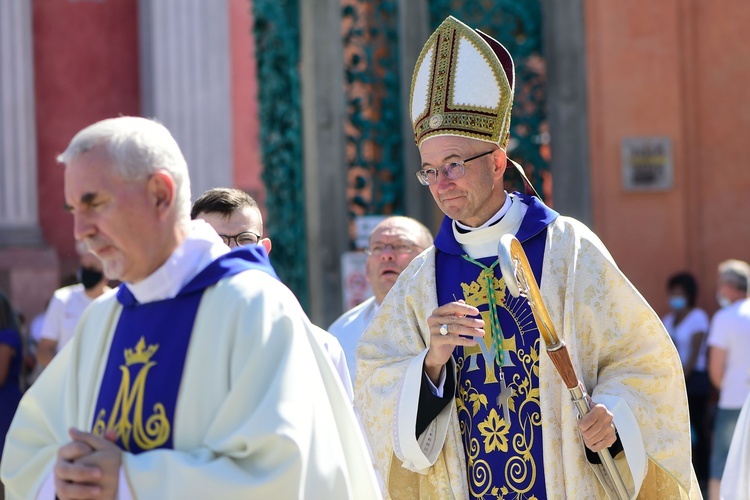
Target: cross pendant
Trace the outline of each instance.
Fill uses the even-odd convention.
[[[509,424],[510,420],[510,412],[508,403],[510,398],[515,394],[515,390],[507,386],[505,380],[504,375],[502,370],[498,370],[500,371],[500,385],[501,391],[497,398],[497,405],[503,408],[503,414],[506,424]]]

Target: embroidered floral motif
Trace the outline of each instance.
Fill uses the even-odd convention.
[[[486,420],[478,424],[478,428],[481,434],[484,438],[484,447],[485,453],[490,453],[495,450],[508,451],[508,443],[507,436],[510,426],[510,424],[500,417],[496,410],[492,408]]]

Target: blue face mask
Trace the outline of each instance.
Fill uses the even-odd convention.
[[[669,299],[669,303],[670,307],[674,310],[681,310],[687,308],[687,298],[683,296],[671,296]]]
[[[733,303],[719,292],[717,292],[717,301],[721,309],[727,307]]]

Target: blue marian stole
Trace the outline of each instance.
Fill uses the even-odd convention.
[[[204,291],[219,281],[249,269],[260,269],[276,277],[263,247],[242,247],[226,254],[215,260],[180,290],[175,298],[140,304],[124,284],[118,289],[117,298],[123,307],[111,344],[94,414],[93,432],[101,436],[113,429],[117,435],[117,443],[120,448],[135,454],[155,448],[173,448],[173,435],[175,411],[185,361],[196,315]],[[217,332],[217,340],[222,332]]]
[[[513,298],[507,290],[495,256],[474,260],[465,255],[453,234],[452,221],[446,217],[436,239],[437,296],[440,305],[460,299],[479,309],[485,324],[485,335],[475,347],[456,347],[453,356],[457,371],[457,387],[456,402],[467,468],[469,491],[471,498],[547,498],[543,469],[542,428],[539,386],[539,366],[540,336],[527,301],[524,297]],[[535,277],[540,282],[548,226],[558,215],[535,198],[515,193],[529,207],[517,236],[527,254]],[[492,320],[497,321],[493,340]],[[493,305],[497,314],[489,313]],[[502,344],[500,352],[496,347],[498,342]]]

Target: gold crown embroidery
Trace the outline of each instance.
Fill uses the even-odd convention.
[[[485,279],[479,279],[484,277],[486,273],[484,269],[476,281],[469,283],[461,283],[462,288],[466,303],[474,307],[477,307],[488,304],[488,297],[489,291]],[[492,275],[493,283],[493,288],[492,292],[495,294],[496,302],[501,305],[505,300],[505,283],[503,278],[498,279]]]
[[[150,345],[146,348],[145,338],[141,337],[134,349],[125,349],[124,354],[126,366],[131,366],[135,364],[145,364],[149,362],[151,358],[159,348],[159,344]]]

